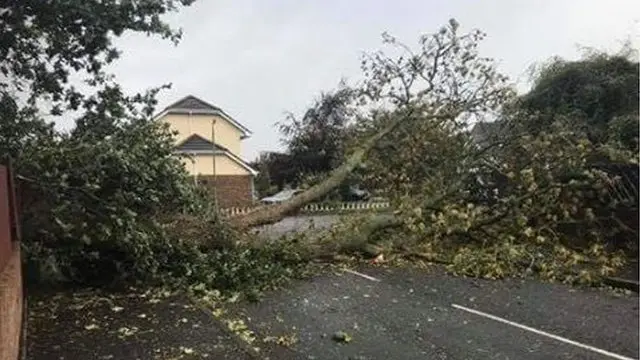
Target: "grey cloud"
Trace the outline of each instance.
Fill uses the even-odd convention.
[[[118,41],[123,51],[123,57],[112,68],[127,90],[137,91],[171,81],[174,87],[160,96],[161,105],[165,105],[187,94],[193,94],[219,106],[252,130],[254,135],[244,143],[244,157],[251,160],[262,150],[277,149],[279,136],[273,124],[282,119],[285,109],[300,113],[320,91],[334,88],[342,77],[359,78],[359,56],[362,51],[371,51],[379,48],[379,35],[386,30],[407,42],[412,43],[419,34],[435,30],[452,16],[459,20],[463,29],[480,28],[489,34],[482,52],[499,60],[503,71],[519,82],[521,91],[526,89],[526,68],[533,63],[558,55],[568,58],[578,57],[577,44],[616,50],[627,37],[638,32],[636,14],[640,14],[640,2],[619,0],[529,1],[497,0],[470,1],[378,0],[369,1],[219,0],[201,0],[180,13],[171,16],[170,22],[185,29],[183,41],[176,47],[167,42],[138,35],[128,35]]]

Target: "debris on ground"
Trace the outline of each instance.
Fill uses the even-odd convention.
[[[332,339],[337,342],[342,343],[349,343],[352,341],[352,337],[347,333],[343,331],[338,331],[333,334]]]
[[[126,292],[112,293],[94,290],[69,290],[50,292],[29,292],[27,349],[28,359],[34,360],[47,359],[227,359],[249,360],[253,358],[241,342],[232,334],[209,312],[197,306],[184,294],[163,291],[130,289]]]

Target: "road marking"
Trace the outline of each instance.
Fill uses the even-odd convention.
[[[343,271],[350,273],[354,275],[359,276],[363,278],[367,279],[371,281],[380,282],[381,280],[371,276],[358,272],[353,270],[347,269],[343,269]]]
[[[623,360],[636,360],[636,359],[617,354],[591,346],[584,344],[559,336],[524,325],[514,322],[486,313],[455,304],[452,304],[452,307],[480,316],[484,317],[534,333],[540,335],[568,344],[603,355],[614,359]]]

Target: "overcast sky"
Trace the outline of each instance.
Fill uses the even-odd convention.
[[[160,108],[190,93],[220,107],[253,131],[253,136],[243,142],[243,157],[251,161],[260,151],[280,149],[279,136],[274,124],[283,118],[284,111],[302,112],[321,91],[335,88],[340,78],[360,79],[359,63],[361,52],[380,49],[380,35],[384,30],[408,43],[413,43],[420,34],[435,31],[452,17],[459,21],[463,31],[478,27],[489,35],[481,47],[481,54],[499,59],[501,70],[519,84],[519,90],[526,90],[527,66],[556,55],[573,60],[580,55],[578,44],[617,51],[625,40],[631,39],[637,47],[639,38],[640,1],[636,0],[474,0],[448,0],[436,1],[414,0],[321,0],[311,1],[289,0],[198,0],[194,5],[170,17],[170,22],[183,28],[185,37],[177,47],[169,42],[143,36],[127,36],[117,41],[124,54],[112,69],[127,90],[138,91],[164,83],[173,83],[172,89],[160,94]]]

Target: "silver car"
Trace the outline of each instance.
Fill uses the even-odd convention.
[[[288,200],[300,193],[304,191],[300,189],[286,189],[288,190],[283,190],[271,196],[260,199],[260,202],[266,204],[274,204],[283,202]]]

